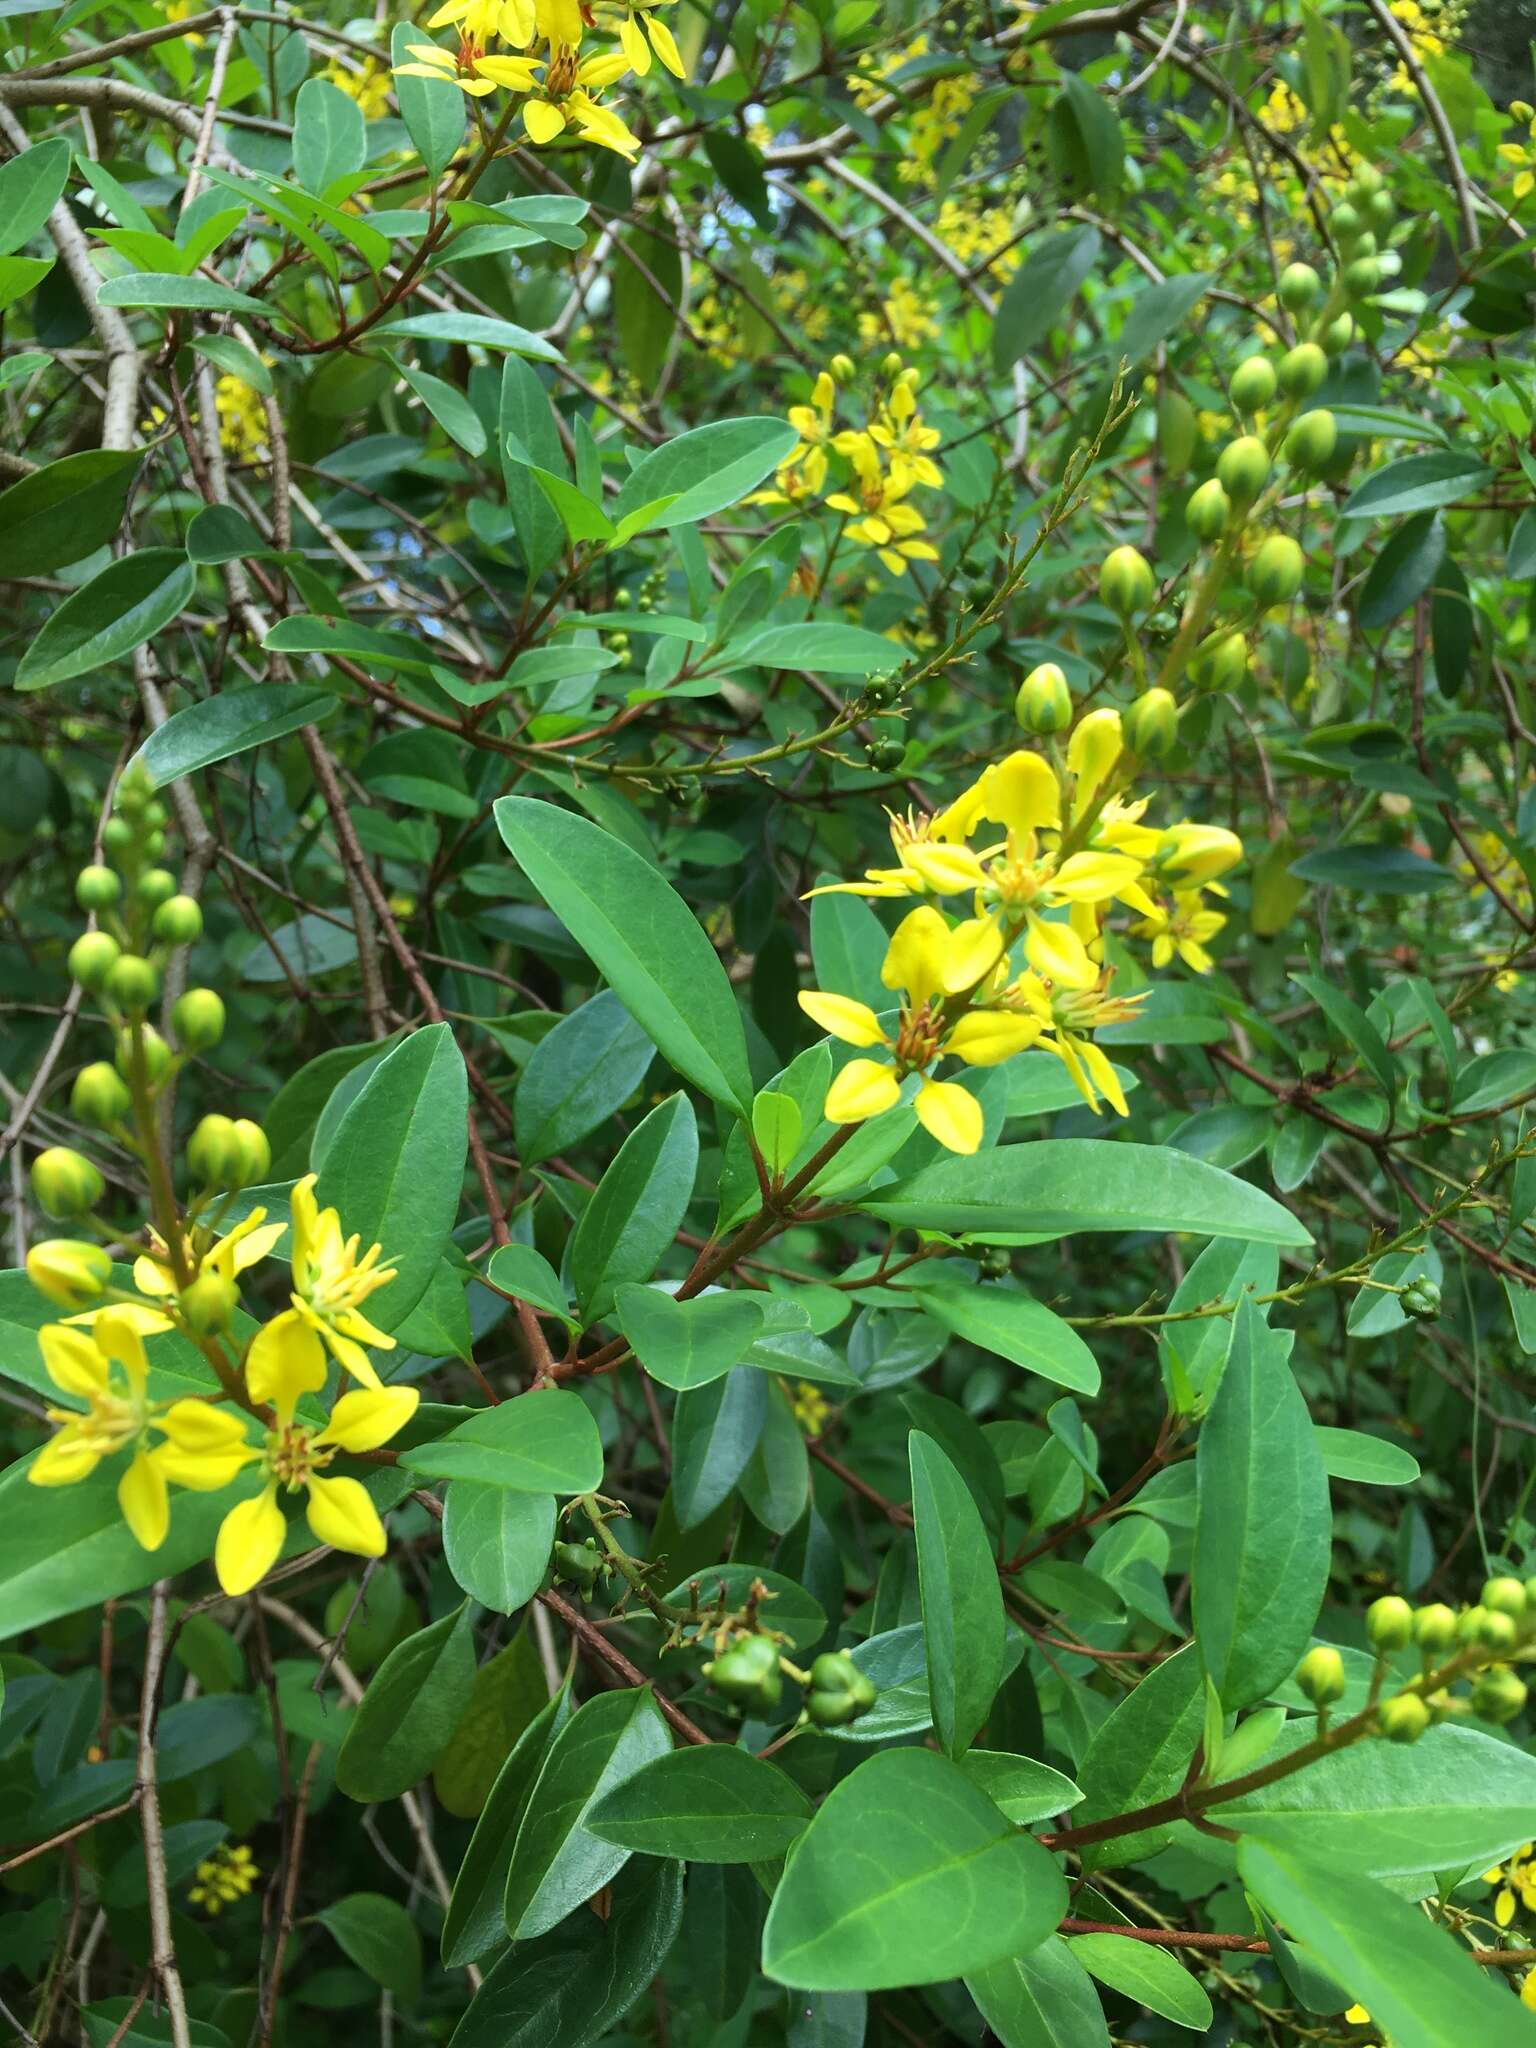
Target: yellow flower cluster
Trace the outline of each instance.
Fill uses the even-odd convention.
[[[1498,1887],[1494,1900],[1494,1918],[1501,1929],[1511,1924],[1518,1906],[1529,1912],[1536,1912],[1536,1846],[1526,1841],[1504,1864],[1496,1866],[1484,1873],[1484,1882]]]
[[[1514,167],[1515,173],[1511,186],[1511,199],[1517,203],[1528,197],[1536,187],[1536,112],[1527,102],[1512,102],[1509,111],[1511,116],[1525,124],[1528,141],[1499,144],[1498,155],[1502,161]]]
[[[244,1845],[229,1847],[220,1845],[209,1857],[196,1866],[196,1881],[188,1893],[191,1903],[201,1906],[210,1917],[216,1916],[226,1907],[237,1902],[253,1890],[258,1873],[252,1852]]]
[[[380,118],[387,112],[391,91],[391,73],[383,64],[369,60],[359,68],[353,68],[338,61],[329,64],[321,76],[358,103],[366,121]]]
[[[687,74],[671,30],[656,11],[669,0],[625,0],[625,4],[584,5],[584,0],[445,0],[426,22],[429,29],[453,23],[460,34],[456,51],[426,42],[407,46],[414,62],[397,67],[398,75],[450,81],[476,100],[500,90],[523,95],[520,118],[528,141],[546,146],[566,133],[635,160],[640,141],[599,95],[631,71],[645,76],[655,58],[680,80]],[[617,34],[619,48],[583,55],[580,47],[589,23]],[[492,49],[499,42],[518,54],[500,54]]]
[[[936,337],[940,331],[935,299],[921,293],[910,279],[895,280],[878,311],[866,310],[859,314],[860,339],[874,346],[889,338],[898,348],[910,349]]]
[[[218,418],[220,443],[225,450],[240,460],[254,460],[265,451],[267,436],[266,413],[259,392],[232,373],[218,377],[215,387],[215,405]]]
[[[792,1414],[796,1423],[804,1435],[813,1439],[821,1435],[832,1412],[832,1404],[816,1385],[802,1380],[791,1383],[782,1381],[789,1399]]]
[[[870,1006],[841,995],[811,989],[798,997],[803,1010],[830,1035],[862,1049],[881,1048],[882,1057],[850,1059],[833,1078],[823,1112],[832,1123],[860,1122],[896,1106],[915,1077],[914,1113],[932,1136],[955,1153],[979,1148],[984,1114],[976,1097],[957,1082],[934,1079],[930,1070],[946,1057],[973,1067],[996,1065],[1035,1044],[1056,1055],[1094,1111],[1103,1097],[1122,1115],[1128,1108],[1112,1064],[1089,1034],[1134,1014],[1137,997],[1114,997],[1103,955],[1104,922],[1116,901],[1136,912],[1164,962],[1176,952],[1199,972],[1211,965],[1203,946],[1224,920],[1200,907],[1201,892],[1242,857],[1241,841],[1224,828],[1185,821],[1160,829],[1142,822],[1147,800],[1127,795],[1138,760],[1125,743],[1118,712],[1100,709],[1079,722],[1059,763],[1023,749],[994,764],[946,810],[928,817],[891,817],[895,866],[869,870],[860,881],[826,885],[826,890],[889,899],[925,898],[900,921],[885,955],[881,981],[899,997],[891,1028]],[[955,920],[940,905],[964,898],[970,913]]]

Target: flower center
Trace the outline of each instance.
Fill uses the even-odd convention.
[[[291,1493],[306,1486],[312,1475],[330,1463],[335,1454],[333,1447],[315,1447],[313,1430],[290,1424],[268,1434],[266,1462],[271,1475]]]

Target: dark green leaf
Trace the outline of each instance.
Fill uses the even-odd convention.
[[[188,605],[195,587],[196,573],[180,548],[140,550],[112,563],[54,609],[18,664],[14,686],[19,690],[36,690],[107,666],[161,632]]]
[[[446,1487],[442,1530],[445,1561],[456,1582],[469,1596],[494,1612],[511,1614],[524,1607],[541,1585],[548,1569],[555,1532],[554,1496],[524,1493],[462,1477]]]
[[[993,1556],[980,1515],[967,1485],[936,1442],[915,1429],[908,1443],[929,1688],[934,1729],[951,1757],[966,1750],[987,1718],[1003,1673],[1004,1608]]]
[[[785,1854],[803,1832],[813,1813],[809,1797],[778,1768],[739,1748],[719,1743],[674,1751],[651,1762],[600,1800],[587,1820],[591,1832],[630,1851],[707,1863],[743,1863],[765,1861]]]
[[[67,186],[71,160],[70,144],[60,137],[38,142],[0,165],[0,256],[24,246],[44,225]]]
[[[48,464],[0,492],[0,545],[8,577],[35,576],[80,560],[111,540],[117,530],[141,457],[137,451],[86,450]]]
[[[405,2005],[414,2004],[421,1986],[421,1940],[412,1917],[398,1901],[378,1893],[354,1893],[341,1897],[315,1915],[320,1924],[326,1927],[347,1957]]]
[[[342,702],[333,692],[296,684],[262,683],[221,691],[174,714],[149,735],[137,756],[161,789],[177,779],[330,717]]]
[[[1400,459],[1371,474],[1356,487],[1343,509],[1344,518],[1403,516],[1447,505],[1476,492],[1492,481],[1494,473],[1475,455],[1446,450]]]
[[[619,1323],[644,1368],[652,1377],[677,1390],[686,1392],[720,1378],[739,1362],[763,1328],[763,1309],[747,1294],[715,1293],[681,1303],[660,1288],[623,1285],[617,1290],[616,1303]]]
[[[569,1244],[568,1267],[575,1294],[590,1321],[606,1312],[620,1284],[648,1279],[673,1241],[692,1196],[698,1160],[698,1136],[692,1104],[680,1091],[659,1105],[627,1137],[583,1211]]]
[[[409,1637],[386,1656],[351,1717],[336,1762],[336,1785],[350,1797],[365,1803],[395,1798],[425,1778],[452,1735],[469,1701],[475,1680],[474,1606],[469,1602]]]
[[[568,1496],[591,1492],[602,1482],[602,1448],[595,1421],[578,1395],[560,1390],[542,1389],[479,1411],[446,1435],[400,1454],[404,1469],[431,1477],[474,1480],[491,1487],[532,1494]]]
[[[1032,247],[1000,299],[994,327],[993,352],[995,368],[1004,373],[1043,340],[1068,306],[1099,255],[1102,240],[1096,228],[1082,227],[1054,234]]]
[[[537,1043],[520,1077],[514,1099],[515,1128],[520,1156],[528,1167],[566,1150],[612,1116],[640,1087],[654,1058],[654,1046],[612,990],[604,990],[566,1016]]]

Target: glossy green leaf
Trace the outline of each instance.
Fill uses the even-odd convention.
[[[765,1861],[785,1854],[806,1828],[813,1811],[810,1799],[783,1771],[740,1748],[720,1743],[675,1750],[649,1763],[602,1798],[589,1815],[587,1825],[598,1837],[634,1852],[706,1863],[745,1863]]]
[[[486,1275],[495,1286],[574,1326],[568,1295],[548,1262],[531,1246],[512,1243],[493,1252]]]
[[[966,1986],[986,2022],[1003,2048],[1109,2048],[1110,2038],[1094,1983],[1066,1940],[1053,1938],[1028,1953],[966,1974]]]
[[[173,714],[147,737],[137,756],[161,789],[175,780],[296,731],[307,725],[318,725],[334,714],[342,702],[333,692],[290,683],[260,683],[220,692]]]
[[[1369,518],[1408,515],[1446,505],[1476,493],[1492,480],[1493,472],[1474,454],[1444,450],[1397,460],[1372,473],[1357,486],[1343,508],[1345,518]]]
[[[1071,1778],[1049,1766],[1019,1755],[971,1748],[957,1759],[969,1780],[978,1786],[1013,1823],[1026,1826],[1064,1814],[1081,1802],[1085,1794]]]
[[[462,1477],[449,1483],[444,1495],[443,1546],[446,1562],[457,1584],[476,1601],[495,1612],[510,1615],[525,1606],[544,1581],[555,1535],[555,1504],[553,1496],[526,1493]]]
[[[994,366],[1003,373],[1041,342],[1065,311],[1098,258],[1102,244],[1097,228],[1078,227],[1052,234],[1030,248],[999,302],[993,333]]]
[[[0,546],[8,575],[18,577],[44,574],[90,555],[115,536],[141,459],[140,451],[86,450],[43,466],[0,492]]]
[[[451,1737],[469,1701],[475,1679],[474,1605],[467,1601],[447,1615],[407,1638],[387,1655],[350,1718],[336,1763],[336,1785],[350,1797],[365,1803],[396,1798],[426,1776]]]
[[[54,609],[16,667],[15,688],[35,691],[108,666],[162,631],[189,604],[197,576],[181,549],[143,549],[114,561]]]
[[[406,1470],[430,1477],[474,1480],[491,1487],[529,1494],[571,1496],[595,1490],[602,1480],[602,1446],[592,1414],[577,1394],[545,1388],[479,1411],[446,1435],[402,1453],[399,1462]]]
[[[1393,533],[1374,563],[1357,600],[1357,615],[1361,627],[1371,632],[1386,626],[1412,606],[1433,585],[1446,551],[1446,531],[1440,515],[1426,512],[1410,520]]]
[[[1176,2025],[1206,2034],[1214,2020],[1212,2003],[1202,1984],[1173,1953],[1156,1945],[1112,1934],[1092,1934],[1075,1937],[1070,1943],[1070,1954],[1099,1981]]]
[[[528,1167],[566,1150],[613,1115],[639,1089],[655,1057],[655,1047],[612,990],[603,990],[561,1019],[536,1045],[520,1076],[514,1100],[515,1127],[521,1159]]]
[[[1198,1655],[1193,1646],[1187,1646],[1151,1670],[1098,1727],[1075,1773],[1084,1790],[1083,1804],[1073,1813],[1071,1825],[1085,1826],[1129,1812],[1170,1795],[1182,1782],[1201,1736],[1204,1708],[1204,1686]],[[1153,1852],[1168,1837],[1164,1831],[1120,1837],[1085,1846],[1083,1858],[1086,1869],[1111,1867]]]
[[[532,359],[552,362],[561,360],[560,351],[543,338],[507,320],[474,313],[445,312],[412,315],[386,323],[374,330],[380,340],[415,338],[424,341],[473,345],[492,350],[504,350]]]
[[[1334,845],[1306,855],[1292,863],[1290,872],[1301,879],[1365,893],[1404,896],[1433,893],[1450,885],[1455,878],[1450,869],[1407,848],[1387,843],[1352,842]]]
[[[435,179],[448,167],[465,139],[466,99],[453,80],[438,81],[400,75],[396,68],[393,82],[401,113],[413,146],[428,175]],[[391,38],[391,57],[394,67],[411,62],[409,46],[425,40],[424,33],[405,21],[395,23]]]
[[[615,1296],[618,1321],[638,1358],[651,1377],[682,1392],[716,1381],[736,1365],[763,1329],[763,1310],[750,1296],[738,1293],[716,1293],[681,1302],[660,1288],[623,1285]]]
[[[1100,1383],[1099,1367],[1089,1347],[1063,1319],[1025,1293],[1001,1286],[977,1286],[936,1277],[930,1282],[920,1276],[914,1288],[924,1309],[957,1335],[1048,1380],[1086,1394],[1097,1393]]]
[[[674,1240],[692,1195],[698,1163],[698,1134],[691,1101],[679,1091],[657,1106],[626,1138],[581,1215],[569,1244],[568,1267],[576,1296],[589,1320],[606,1312],[619,1285],[648,1278]]]
[[[422,1961],[420,1936],[412,1916],[399,1901],[377,1892],[346,1894],[318,1912],[315,1917],[327,1929],[347,1957],[404,2005],[413,2005],[420,1991]]]
[[[362,168],[368,153],[366,126],[359,102],[327,79],[311,78],[300,87],[295,104],[294,133],[294,166],[299,185],[316,197],[325,195],[334,181]]]
[[[1403,1487],[1414,1483],[1421,1475],[1420,1463],[1412,1454],[1393,1443],[1366,1432],[1317,1425],[1314,1432],[1325,1469],[1330,1477],[1364,1484]]]
[[[497,1776],[479,1816],[455,1879],[442,1933],[441,1952],[444,1965],[453,1967],[475,1960],[505,1940],[504,1893],[517,1833],[553,1740],[570,1718],[572,1705],[568,1684],[554,1695],[518,1739]]]
[[[670,528],[703,519],[737,502],[783,461],[799,437],[786,420],[767,418],[739,418],[715,421],[683,433],[643,456],[624,483],[613,506],[616,518],[663,497],[674,497],[661,523]]]
[[[832,621],[811,621],[800,624],[770,626],[735,645],[735,658],[740,664],[763,668],[794,668],[816,673],[863,676],[890,671],[897,652],[889,638],[860,627]]]
[[[69,178],[71,152],[69,143],[60,137],[37,142],[0,165],[0,256],[25,246],[45,225],[51,212],[62,196]]]
[[[766,1422],[768,1389],[764,1374],[752,1371],[729,1371],[721,1378],[678,1396],[674,1409],[672,1431],[672,1503],[681,1528],[697,1527],[731,1494],[756,1449]]]
[[[185,276],[173,273],[134,272],[104,281],[97,294],[101,304],[120,308],[219,313],[270,314],[270,307],[246,292],[199,275]]]
[[[908,1443],[929,1689],[935,1732],[951,1757],[966,1751],[988,1716],[1003,1672],[1004,1607],[991,1547],[971,1492],[937,1442],[914,1429]]]

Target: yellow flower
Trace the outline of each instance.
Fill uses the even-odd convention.
[[[618,52],[579,60],[571,43],[554,45],[543,67],[543,76],[522,108],[523,125],[531,141],[544,146],[570,128],[582,139],[614,151],[632,161],[639,151],[639,142],[616,113],[599,105],[591,95],[624,75],[629,68],[629,57]]]
[[[315,1392],[325,1381],[324,1346],[343,1368],[372,1389],[381,1384],[364,1348],[393,1349],[396,1342],[361,1313],[361,1304],[396,1277],[396,1269],[382,1263],[382,1247],[376,1243],[360,1256],[357,1235],[344,1239],[336,1209],[319,1210],[313,1192],[317,1176],[310,1173],[292,1189],[291,1306],[266,1325],[252,1341],[246,1360],[247,1387],[255,1402],[277,1399],[280,1387]]]
[[[284,1224],[266,1222],[267,1210],[257,1206],[221,1239],[199,1246],[197,1233],[193,1233],[193,1247],[196,1254],[195,1277],[212,1272],[232,1282],[245,1270],[270,1255],[284,1235]],[[134,1283],[142,1295],[165,1297],[178,1291],[167,1249],[157,1235],[151,1232],[150,1249],[135,1260],[133,1271]],[[167,1316],[163,1326],[171,1326]]]
[[[1100,1098],[1106,1099],[1121,1117],[1130,1113],[1120,1081],[1107,1055],[1087,1037],[1086,1033],[1133,1017],[1146,993],[1119,999],[1108,994],[1110,976],[1104,972],[1092,988],[1085,990],[1053,988],[1035,976],[1024,976],[1007,994],[1030,1010],[1041,1027],[1039,1044],[1059,1058],[1088,1106],[1098,1114]]]
[[[345,93],[358,104],[366,120],[378,119],[387,112],[390,93],[390,74],[386,67],[370,60],[355,70],[337,61],[330,63],[321,76]]]
[[[364,1486],[357,1479],[320,1476],[339,1450],[361,1452],[378,1448],[409,1421],[420,1398],[415,1387],[365,1388],[341,1396],[321,1430],[297,1424],[293,1418],[302,1383],[293,1378],[279,1381],[272,1391],[278,1421],[259,1454],[266,1476],[261,1492],[231,1509],[222,1522],[215,1543],[214,1567],[222,1589],[231,1596],[246,1592],[265,1576],[283,1548],[287,1524],[278,1502],[278,1492],[306,1492],[306,1520],[318,1542],[355,1555],[381,1557],[387,1545],[383,1525]]]
[[[1500,1928],[1506,1928],[1511,1924],[1518,1906],[1536,1913],[1536,1848],[1528,1841],[1513,1853],[1506,1864],[1496,1866],[1483,1874],[1485,1882],[1499,1886],[1494,1899],[1494,1918]]]
[[[904,476],[883,471],[879,447],[868,432],[850,431],[835,435],[832,446],[849,460],[855,472],[857,495],[840,490],[827,498],[828,507],[852,515],[846,531],[850,539],[876,549],[883,564],[892,574],[901,575],[910,560],[938,561],[938,550],[929,542],[916,538],[925,531],[925,522],[916,508],[904,502],[916,480],[909,472]]]
[[[227,374],[219,377],[215,386],[215,408],[218,416],[220,444],[225,450],[243,460],[253,459],[266,447],[267,431],[266,413],[259,393],[237,376]],[[388,73],[379,74],[386,99],[388,92]],[[361,100],[360,92],[352,95]]]
[[[1158,875],[1176,888],[1204,887],[1243,858],[1242,840],[1226,828],[1185,821],[1169,827],[1161,836],[1153,861]]]
[[[911,487],[914,483],[941,489],[944,476],[927,451],[939,446],[943,437],[937,429],[923,424],[909,379],[912,373],[905,372],[897,378],[882,414],[868,428],[870,438],[887,454],[892,479]]]
[[[222,1844],[205,1860],[196,1866],[196,1881],[188,1895],[191,1903],[200,1905],[211,1918],[249,1893],[254,1887],[258,1872],[251,1850],[243,1845],[231,1847]]]
[[[111,1278],[111,1260],[103,1248],[87,1240],[44,1240],[27,1251],[26,1270],[32,1285],[57,1306],[74,1309],[101,1296]]]
[[[1171,904],[1158,903],[1151,916],[1145,918],[1133,928],[1137,935],[1152,938],[1152,965],[1158,969],[1166,967],[1176,955],[1194,972],[1203,974],[1212,971],[1213,963],[1205,944],[1223,928],[1227,920],[1220,913],[1203,908],[1199,890],[1175,891]]]
[[[1346,2024],[1353,2025],[1365,2025],[1370,2023],[1370,2014],[1364,2006],[1357,2003],[1348,2008],[1343,2015]]]
[[[788,1396],[794,1420],[805,1435],[812,1438],[820,1436],[832,1411],[832,1404],[817,1386],[805,1381],[798,1381],[793,1383],[781,1382]]]
[[[534,66],[531,58],[486,56],[481,45],[465,38],[456,53],[431,44],[413,44],[406,47],[416,62],[395,67],[396,75],[419,77],[457,84],[468,96],[483,97],[498,89],[528,91],[534,84]]]
[[[652,48],[667,69],[680,79],[686,79],[687,72],[671,30],[654,11],[659,4],[667,4],[667,0],[632,0],[617,24],[618,35],[631,69],[638,75],[646,75],[650,70]]]

